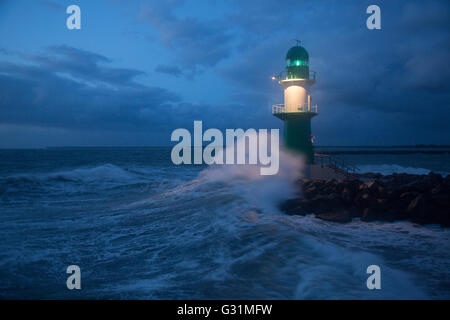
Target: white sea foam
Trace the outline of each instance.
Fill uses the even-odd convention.
[[[379,173],[385,175],[389,175],[395,173],[404,173],[421,175],[430,173],[432,171],[424,168],[412,167],[406,167],[395,164],[370,164],[366,165],[358,165],[359,171],[361,173]],[[448,175],[448,172],[439,171],[435,173],[439,173],[445,176]]]
[[[386,224],[354,222],[344,225],[321,221],[311,216],[305,217],[280,215],[277,208],[280,201],[292,197],[295,191],[292,183],[301,176],[303,161],[283,151],[280,155],[280,172],[274,176],[261,176],[257,166],[239,165],[221,165],[211,166],[200,172],[198,178],[182,185],[160,197],[159,201],[171,199],[178,202],[183,201],[183,195],[188,199],[181,208],[187,213],[191,211],[184,232],[174,231],[170,243],[180,245],[188,252],[203,245],[202,261],[186,260],[182,264],[197,265],[197,274],[205,283],[220,283],[221,292],[210,293],[209,297],[216,298],[232,297],[241,298],[352,299],[386,299],[431,298],[426,286],[417,285],[417,274],[430,274],[432,266],[441,263],[440,269],[445,270],[449,262],[441,257],[446,254],[446,246],[430,249],[442,240],[443,234],[431,228],[416,228],[411,224]],[[380,265],[382,272],[382,291],[369,291],[366,287],[366,267],[372,264]],[[234,277],[247,279],[247,292],[232,292]],[[404,260],[392,258],[398,250],[399,254],[409,253],[415,257],[406,256]],[[185,268],[186,273],[195,272],[190,268]],[[199,293],[198,298],[207,297]]]
[[[64,171],[52,173],[45,176],[50,179],[57,179],[73,181],[91,182],[102,181],[121,181],[133,179],[133,175],[119,167],[111,164],[105,164],[99,166],[87,168],[80,168],[68,171]]]
[[[301,177],[304,166],[304,162],[303,158],[284,151],[280,150],[280,161],[279,172],[275,175],[267,175],[265,176],[260,174],[260,165],[212,165],[200,173],[199,178],[200,182],[210,184],[221,183],[232,187],[233,192],[243,197],[252,205],[257,205],[273,212],[277,210],[277,205],[280,201],[292,197],[297,190],[294,189],[293,182]]]
[[[70,170],[65,170],[53,172],[39,173],[21,174],[8,176],[3,179],[9,182],[23,182],[40,181],[42,182],[47,181],[84,182],[115,181],[127,181],[133,178],[133,174],[117,166],[110,164],[102,164],[102,165],[91,167],[83,167]]]

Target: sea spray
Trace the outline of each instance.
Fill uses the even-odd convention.
[[[223,166],[219,165],[212,165],[199,173],[199,179],[204,183],[222,183],[231,186],[234,192],[243,197],[251,204],[265,208],[270,212],[278,212],[278,205],[280,201],[285,200],[291,197],[298,191],[294,187],[294,182],[301,177],[305,162],[303,157],[281,150],[280,149],[279,164],[279,172],[275,175],[260,175],[260,169],[261,165],[239,165],[239,164]]]

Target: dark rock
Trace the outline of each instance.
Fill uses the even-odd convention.
[[[425,223],[430,223],[429,219],[427,222],[428,204],[428,202],[426,198],[423,194],[419,194],[414,200],[412,200],[407,209],[407,213],[408,213],[412,221],[415,222],[424,224]]]
[[[387,205],[387,210],[389,213],[394,219],[401,220],[407,219],[408,217],[407,209],[409,205],[413,198],[404,198],[406,199],[402,199],[388,200]]]
[[[376,188],[377,183],[376,185],[376,181],[371,181],[363,183],[363,188],[370,190],[374,188],[375,186]]]
[[[362,209],[365,208],[374,206],[376,203],[376,198],[365,190],[363,190],[357,195],[354,201],[355,206]]]
[[[319,195],[314,198],[310,200],[301,198],[290,199],[286,201],[280,205],[280,210],[289,215],[305,215],[310,213],[319,212],[326,209],[323,201],[323,197]]]
[[[335,212],[321,213],[314,215],[318,218],[323,220],[341,223],[344,223],[351,222],[351,214],[346,210],[340,210]]]
[[[429,203],[430,220],[434,223],[438,223],[442,226],[448,227],[450,224],[450,195],[445,193],[440,193],[438,194],[431,194],[429,198],[430,204]]]
[[[420,194],[412,200],[408,207],[407,211],[409,212],[418,211],[416,210],[426,209],[426,202],[425,197],[421,194]]]
[[[402,199],[407,200],[409,202],[411,201],[419,195],[419,193],[417,192],[405,192],[401,194],[400,194],[399,198]]]
[[[319,195],[314,198],[309,200],[305,199],[300,205],[301,209],[304,211],[311,213],[318,212],[326,209],[327,207],[324,201],[324,197],[320,195]]]
[[[443,183],[444,186],[446,190],[446,192],[450,192],[450,175],[447,175],[444,180]]]
[[[398,189],[401,193],[412,192],[421,193],[425,191],[430,187],[428,185],[427,187],[428,181],[421,181],[417,180],[417,181],[410,182],[405,184],[402,184]]]
[[[303,190],[303,198],[300,194],[297,198],[286,201],[279,208],[288,214],[303,215],[314,212],[318,218],[330,221],[347,222],[353,217],[360,217],[364,221],[390,221],[407,219],[421,224],[438,223],[442,226],[450,227],[450,175],[444,178],[437,174],[431,173],[427,175],[396,174],[385,176],[374,176],[377,180],[372,181],[348,180],[338,180],[332,179],[326,180],[299,179],[297,183],[299,190]]]
[[[376,180],[377,181],[366,182],[365,184],[365,188],[362,189],[374,196],[379,198],[380,197],[386,197],[387,195],[387,191],[382,181]]]
[[[333,201],[340,200],[340,195],[336,193],[332,193],[328,195],[327,198],[329,200]]]
[[[369,221],[373,221],[377,220],[382,221],[391,221],[389,222],[395,221],[395,216],[394,212],[390,206],[387,199],[382,198],[378,198],[375,202],[371,204],[371,206],[364,208],[361,216],[361,220],[369,222]]]
[[[442,185],[439,185],[435,187],[429,192],[433,195],[438,194],[445,192],[444,191],[444,189]]]
[[[443,183],[444,181],[443,177],[439,174],[433,173],[435,172],[430,172],[428,175],[428,176],[431,181],[433,185],[439,185]]]
[[[444,209],[445,208],[450,208],[450,197],[448,194],[438,193],[440,194],[431,193],[430,198],[430,200],[433,206],[439,207]]]
[[[303,189],[307,189],[313,182],[313,180],[304,178],[299,181],[299,185],[303,187]]]
[[[294,198],[295,199],[290,199],[283,202],[280,206],[280,210],[286,213],[286,214],[293,215],[302,213],[302,206],[301,208],[302,199]]]
[[[450,227],[450,212],[448,209],[440,213],[438,220],[438,224],[439,223],[441,227]]]
[[[364,221],[369,222],[374,221],[378,219],[378,215],[377,211],[373,208],[365,208],[361,216],[361,220]]]
[[[361,179],[362,178],[373,179],[379,179],[383,177],[383,175],[379,173],[363,173],[365,174],[360,174]]]
[[[376,201],[376,208],[381,211],[385,211],[389,208],[387,208],[387,203],[388,205],[387,199],[382,198],[378,198]]]
[[[342,189],[341,197],[343,201],[347,203],[351,203],[353,200],[354,196],[354,192],[348,187],[344,187],[343,191]]]
[[[349,207],[348,210],[351,216],[352,217],[356,218],[360,218],[362,215],[362,211],[359,209],[355,207]]]
[[[332,193],[322,199],[322,204],[323,209],[327,211],[330,209],[338,209],[342,208],[346,206],[344,202],[341,198],[340,194],[336,193]]]
[[[316,185],[310,185],[305,191],[304,189],[304,194],[305,198],[311,199],[312,198],[318,193],[318,189]]]
[[[334,179],[329,179],[327,180],[326,180],[322,188],[321,187],[321,192],[330,194],[333,193],[337,193],[338,191],[338,182]]]

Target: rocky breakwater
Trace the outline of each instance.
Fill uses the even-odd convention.
[[[289,215],[299,215],[314,214],[318,218],[325,220],[344,223],[352,221],[352,218],[359,218],[363,221],[369,222],[374,221],[388,221],[407,220],[421,224],[439,224],[443,227],[450,227],[450,175],[445,178],[438,174],[431,173],[427,175],[395,174],[383,176],[378,174],[370,174],[360,175],[359,179],[351,180],[318,180],[302,179],[297,182],[299,190],[297,197],[288,200],[280,205],[280,209]]]

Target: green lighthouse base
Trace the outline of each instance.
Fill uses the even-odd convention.
[[[296,112],[290,113],[276,113],[275,116],[284,121],[284,144],[286,148],[297,153],[303,154],[306,158],[307,163],[312,164],[314,163],[314,151],[311,139],[311,119],[318,114],[314,112]]]

